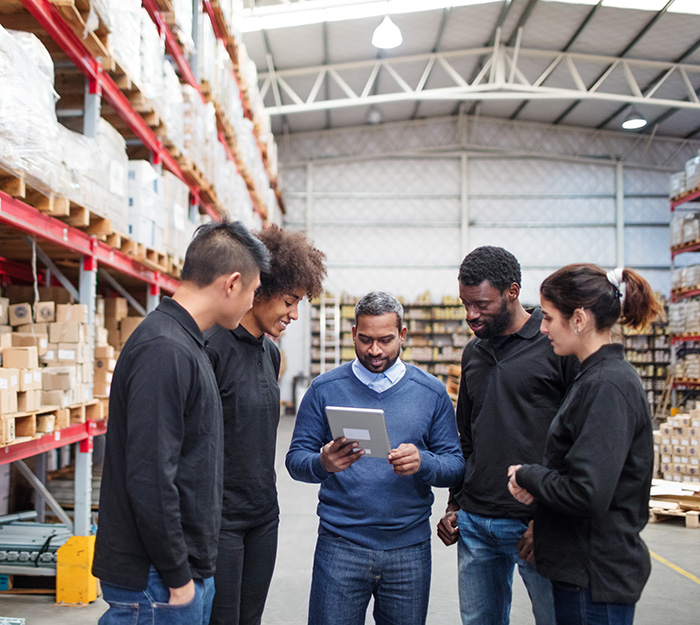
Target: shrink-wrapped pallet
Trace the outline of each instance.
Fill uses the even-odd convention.
[[[189,204],[189,188],[179,179],[168,171],[164,171],[162,180],[164,201],[166,216],[164,238],[164,252],[182,259],[188,245],[196,228],[199,224],[198,214],[193,220],[194,212],[190,215]]]
[[[163,98],[163,63],[165,59],[164,39],[159,35],[157,27],[146,10],[141,8],[140,15],[140,77],[138,83],[141,93],[154,104]]]
[[[131,80],[137,84],[141,85],[141,60],[140,56],[141,44],[141,35],[142,9],[140,0],[105,0],[104,4],[111,15],[111,31],[109,37],[109,46],[110,52],[114,58]]]

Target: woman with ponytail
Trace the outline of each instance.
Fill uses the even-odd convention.
[[[575,264],[561,268],[544,280],[540,288],[542,315],[541,331],[548,336],[557,355],[575,355],[582,365],[549,429],[543,465],[516,465],[508,468],[509,490],[517,500],[527,504],[537,501],[534,529],[534,551],[538,573],[552,580],[557,624],[562,625],[632,624],[636,603],[650,573],[649,553],[639,534],[648,520],[648,504],[653,462],[653,445],[650,409],[637,372],[624,360],[622,344],[612,343],[611,330],[616,323],[642,329],[662,312],[649,284],[639,274],[627,268],[608,271],[592,264]]]

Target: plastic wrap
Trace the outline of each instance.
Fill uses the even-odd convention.
[[[184,152],[184,106],[183,95],[180,81],[173,67],[166,59],[163,63],[163,88],[161,92],[161,98],[155,101],[154,105],[164,122],[167,128],[167,138],[182,152]]]
[[[109,47],[111,53],[129,78],[137,84],[141,84],[141,63],[140,52],[141,30],[141,2],[137,0],[104,0],[104,4],[111,15],[112,28],[109,38]]]
[[[172,4],[175,22],[173,29],[181,43],[186,54],[191,53],[194,49],[194,43],[192,38],[193,18],[193,4],[192,0],[172,0]]]
[[[96,138],[100,157],[100,178],[104,192],[102,201],[100,205],[106,211],[104,216],[111,220],[112,229],[125,234],[128,230],[128,194],[127,190],[128,158],[126,150],[126,142],[122,135],[104,119],[100,119]]]
[[[128,184],[129,206],[128,210],[129,234],[132,239],[152,249],[163,250],[163,236],[166,218],[162,192],[162,181],[160,176],[150,163],[146,161],[129,161],[128,178]]]
[[[164,252],[183,259],[187,247],[195,230],[200,225],[200,220],[196,217],[192,221],[189,208],[189,187],[168,171],[163,171],[163,193],[166,216],[164,238]]]
[[[38,190],[47,191],[57,188],[60,159],[55,150],[58,124],[55,112],[56,95],[52,83],[53,71],[48,69],[45,55],[38,48],[43,45],[32,35],[7,31],[0,26],[0,125],[0,165],[23,174]]]
[[[137,82],[141,92],[145,97],[154,102],[162,98],[163,84],[163,64],[165,57],[164,41],[160,36],[157,28],[146,10],[142,8],[140,12],[140,76]]]

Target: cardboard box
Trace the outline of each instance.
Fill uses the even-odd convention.
[[[99,327],[95,326],[95,345],[105,345],[109,343],[109,339],[108,330],[104,327]]]
[[[96,370],[94,374],[94,384],[111,384],[113,377],[113,372],[106,370]]]
[[[96,345],[94,351],[95,359],[111,359],[115,358],[115,351],[112,345]]]
[[[0,368],[0,391],[7,390],[17,392],[19,389],[19,369],[4,368]]]
[[[8,348],[3,350],[3,366],[7,368],[26,369],[38,368],[38,351],[36,346],[28,346],[26,347],[18,347]]]
[[[38,323],[46,323],[55,321],[56,311],[56,304],[52,301],[45,302],[39,302],[34,305],[34,320]]]
[[[0,414],[5,415],[18,412],[17,391],[11,390],[0,390]]]
[[[0,297],[0,325],[8,325],[9,317],[9,307],[10,305],[9,298],[4,297]]]
[[[67,322],[88,323],[88,312],[87,305],[81,304],[61,304],[56,306],[56,322]]]
[[[41,377],[38,378],[39,383],[37,385],[37,376],[34,374],[40,370],[38,369],[24,369],[19,371],[19,391],[27,391],[41,389]]]
[[[48,346],[48,336],[41,334],[24,333],[16,332],[10,335],[12,347],[22,347],[35,345],[39,356],[45,354]]]
[[[59,365],[67,365],[85,363],[87,356],[87,345],[84,343],[66,343],[58,343],[58,359]]]
[[[50,390],[41,390],[41,404],[44,406],[57,406],[61,408],[65,408],[73,403],[72,398],[72,391]]]
[[[79,322],[57,322],[49,324],[49,343],[76,343],[85,341],[85,330],[83,325]]]
[[[107,383],[101,383],[95,382],[93,390],[93,395],[97,397],[108,397],[110,394],[111,384]]]
[[[16,326],[31,323],[33,320],[31,306],[29,303],[22,303],[9,306],[9,324],[12,326]]]
[[[55,365],[58,363],[57,357],[58,359],[57,349],[58,351],[58,345],[53,343],[48,343],[46,354],[42,355],[40,359],[42,363],[50,366]]]
[[[14,418],[0,418],[0,445],[6,445],[11,442],[15,439],[15,422]],[[0,405],[2,405],[2,400],[0,400]]]
[[[56,417],[55,424],[55,429],[58,430],[68,427],[70,424],[70,411],[67,409],[60,409],[55,412]]]
[[[121,344],[125,343],[136,328],[142,322],[144,318],[142,317],[126,317],[121,320],[120,325],[120,340]]]
[[[77,384],[77,375],[75,367],[47,367],[41,371],[42,375],[42,390],[68,390]]]
[[[18,411],[21,412],[30,412],[38,410],[41,406],[41,390],[29,390],[17,393]]]
[[[52,413],[48,413],[50,414],[37,415],[37,433],[42,433],[42,434],[55,432],[56,426],[56,414]]]
[[[116,365],[116,359],[112,358],[95,358],[94,369],[96,373],[102,370],[106,371],[113,372]]]
[[[5,348],[13,347],[13,333],[2,333],[0,336],[0,351]]]
[[[15,327],[14,331],[18,333],[29,333],[35,335],[40,335],[48,337],[49,329],[48,331],[49,323],[34,323],[32,324],[27,324]]]
[[[106,320],[115,319],[118,321],[128,316],[128,303],[126,298],[118,297],[113,298],[108,298],[104,300],[104,313]]]

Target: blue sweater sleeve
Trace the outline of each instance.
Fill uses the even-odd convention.
[[[465,460],[461,449],[455,416],[454,408],[448,394],[444,392],[438,396],[435,415],[428,435],[427,450],[421,450],[421,465],[417,475],[431,486],[440,487],[458,487],[462,483],[465,467]]]
[[[331,435],[323,409],[317,395],[316,387],[313,383],[305,394],[300,405],[297,415],[291,443],[287,453],[285,463],[288,471],[294,480],[312,483],[320,483],[331,474],[322,467],[320,450],[324,445],[332,440]]]

